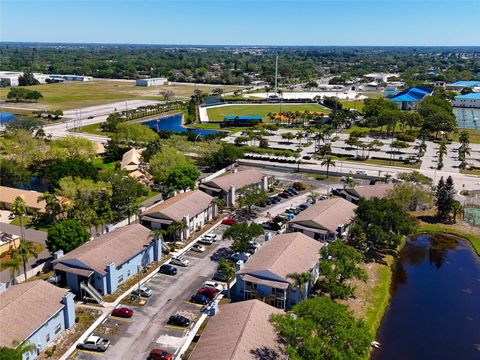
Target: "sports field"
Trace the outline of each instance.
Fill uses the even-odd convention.
[[[201,90],[205,93],[210,93],[216,86],[209,86],[201,85],[195,86],[190,84],[180,85],[171,85],[148,87],[137,87],[133,81],[97,80],[86,82],[69,82],[53,84],[43,84],[25,87],[32,90],[36,90],[42,93],[43,97],[38,103],[7,103],[1,106],[5,111],[14,112],[8,109],[22,109],[32,110],[41,109],[60,109],[64,110],[134,99],[162,100],[160,93],[163,90],[172,90],[175,98],[184,99],[190,97],[195,89]],[[9,88],[0,88],[0,100],[6,99]],[[226,92],[241,88],[241,86],[220,86]]]
[[[265,119],[268,119],[267,113],[274,113],[294,111],[304,111],[317,112],[326,114],[330,112],[330,110],[318,104],[301,104],[297,105],[273,104],[249,104],[247,105],[233,105],[209,108],[207,110],[209,120],[214,121],[224,120],[224,116],[234,116],[257,115],[261,116]]]

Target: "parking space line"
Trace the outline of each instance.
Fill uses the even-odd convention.
[[[90,354],[95,355],[103,356],[106,354],[102,352],[97,352],[86,350],[80,349],[77,351]]]
[[[67,358],[67,360],[71,359],[75,358],[74,357],[78,352],[78,351],[76,348],[71,355]]]
[[[114,317],[110,316],[108,319],[113,321],[117,321],[117,320],[122,322],[131,323],[134,321],[131,319],[122,318],[118,317]]]
[[[185,331],[189,330],[189,327],[183,327],[171,325],[165,325],[165,328],[176,329]]]
[[[188,301],[184,301],[185,304],[189,304],[194,305],[201,308],[202,307],[205,305],[198,304]]]

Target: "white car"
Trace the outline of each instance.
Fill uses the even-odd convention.
[[[208,233],[210,234],[204,234],[203,237],[205,239],[211,239],[212,242],[216,242],[217,240],[217,235],[212,233]]]
[[[183,267],[187,267],[190,263],[191,262],[187,259],[181,256],[177,257],[172,257],[170,263],[174,265],[182,266]]]
[[[197,244],[196,244],[191,247],[191,249],[192,251],[202,253],[206,251],[204,250],[206,250],[204,246]]]
[[[208,245],[212,245],[213,244],[213,240],[209,238],[201,237],[199,241],[198,242],[202,244]]]
[[[212,288],[216,289],[218,293],[219,293],[223,292],[224,288],[222,285],[217,282],[213,281],[206,281],[203,286],[203,287],[208,288]]]

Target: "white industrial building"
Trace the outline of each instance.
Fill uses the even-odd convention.
[[[7,71],[0,71],[0,80],[5,80],[8,82],[8,86],[18,86],[19,84],[19,76],[23,75],[23,72]],[[34,78],[40,82],[41,83],[45,83],[46,81],[49,77],[50,76],[45,74],[39,73],[33,73]]]
[[[93,80],[93,77],[91,76],[77,75],[66,75],[52,74],[54,75],[49,75],[50,78],[54,80],[67,81],[89,81]]]
[[[136,82],[136,86],[141,86],[146,87],[155,86],[168,85],[168,79],[166,78],[148,78],[144,79],[137,79]]]
[[[468,94],[455,96],[454,100],[452,102],[452,106],[462,108],[480,108],[480,93],[470,93]]]

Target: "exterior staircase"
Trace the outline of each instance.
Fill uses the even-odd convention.
[[[91,296],[97,303],[101,304],[103,303],[103,299],[101,294],[91,285],[89,283],[83,282],[79,284],[82,290],[83,290]]]

